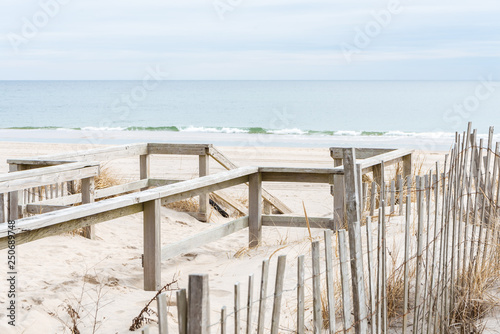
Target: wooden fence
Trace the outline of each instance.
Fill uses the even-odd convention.
[[[178,320],[167,319],[166,292],[158,296],[159,332],[163,334],[174,328],[180,333],[289,333],[338,333],[386,333],[390,332],[421,333],[474,332],[478,330],[477,322],[483,314],[466,314],[479,308],[481,301],[474,291],[477,286],[497,277],[500,262],[499,231],[500,160],[499,143],[493,149],[493,129],[490,130],[487,144],[477,138],[477,131],[471,132],[470,126],[462,135],[457,135],[453,149],[446,157],[443,170],[438,164],[425,175],[406,178],[407,188],[400,205],[404,204],[404,217],[400,218],[404,227],[404,254],[399,257],[391,253],[387,232],[389,221],[387,210],[399,213],[381,199],[375,229],[370,216],[361,221],[357,183],[355,152],[352,148],[343,150],[345,172],[344,176],[348,229],[339,229],[334,239],[331,229],[324,230],[324,242],[312,241],[310,255],[297,257],[297,280],[292,283],[284,280],[286,264],[286,254],[278,257],[273,291],[268,293],[270,260],[263,260],[258,296],[255,300],[254,274],[250,276],[244,289],[239,282],[234,285],[234,304],[216,311],[210,309],[208,275],[190,275],[188,288],[177,291],[176,307],[171,307],[168,312]],[[312,312],[305,312],[306,290],[312,293]],[[312,268],[312,276],[305,277],[305,266]],[[335,281],[340,281],[340,293],[335,293]],[[247,291],[245,300],[241,298],[242,290]],[[285,298],[288,309],[281,308]],[[326,286],[326,291],[321,291],[321,286]]]

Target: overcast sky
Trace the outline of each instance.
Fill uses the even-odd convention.
[[[420,0],[416,1],[312,0],[110,0],[0,0],[0,80],[23,79],[142,79],[149,68],[159,66],[174,80],[210,79],[315,80],[476,80],[481,76],[493,75],[494,80],[500,79],[500,0]]]

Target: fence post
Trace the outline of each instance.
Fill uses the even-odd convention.
[[[333,177],[334,183],[333,182],[332,192],[334,203],[333,218],[336,226],[342,227],[344,224],[345,207],[344,198],[344,175],[335,174]],[[334,158],[334,167],[338,167],[342,165],[342,159]]]
[[[259,245],[261,241],[262,231],[262,176],[259,172],[249,175],[249,247],[255,247]]]
[[[333,263],[332,240],[331,242],[332,234],[331,230],[324,230],[325,248],[325,255],[326,275],[327,291],[328,313],[329,329],[329,333],[331,334],[335,333],[336,325],[335,312],[334,289]]]
[[[366,304],[366,299],[363,268],[360,223],[361,212],[360,211],[359,188],[355,152],[354,148],[343,149],[345,194],[350,254],[353,297],[353,303],[355,326],[355,333],[367,333]]]
[[[403,162],[403,177],[412,176],[413,172],[413,164],[412,153],[410,153],[402,158]]]
[[[349,269],[348,264],[347,253],[346,236],[345,238],[346,230],[342,229],[338,231],[338,243],[340,266],[341,282],[342,290],[343,312],[343,317],[344,333],[350,332],[352,324],[351,319],[351,313],[350,292],[348,280],[349,280]]]
[[[313,321],[314,327],[313,332],[316,334],[320,334],[322,327],[322,323],[321,296],[320,258],[320,245],[319,241],[313,241],[312,244],[312,265],[313,275],[312,279],[313,291]]]
[[[263,334],[264,332],[265,311],[266,307],[267,289],[268,282],[269,260],[263,260],[262,267],[261,282],[259,300],[258,324],[257,329],[257,334]]]
[[[286,262],[286,255],[280,255],[278,258],[277,271],[275,285],[274,298],[272,315],[271,334],[279,334],[279,324],[281,307],[281,303],[284,283],[284,277]]]
[[[5,217],[4,204],[4,194],[2,193],[0,193],[0,223],[2,223],[6,221]]]
[[[187,302],[186,289],[181,289],[176,292],[177,302],[178,324],[179,330],[179,334],[187,334]]]
[[[196,274],[194,275],[189,275],[189,285],[188,292],[189,296],[188,301],[188,319],[187,332],[191,334],[209,334],[210,319],[209,286],[207,274]]]
[[[164,292],[157,296],[157,302],[158,318],[159,330],[159,334],[168,334],[168,315],[167,308],[166,293]]]
[[[21,191],[16,191],[12,192],[8,192],[8,220],[15,220],[19,219],[19,194],[23,192]],[[21,170],[21,166],[16,164],[9,164],[9,173],[12,172],[20,171]],[[23,197],[24,196],[21,196],[21,202]]]
[[[199,196],[199,220],[205,222],[206,222],[208,218],[209,198],[209,193],[204,193]],[[199,155],[199,177],[201,177],[209,175],[209,154]]]
[[[304,329],[305,325],[304,318],[304,312],[305,308],[304,303],[304,255],[300,255],[297,260],[298,260],[298,273],[297,296],[297,334],[304,334]]]
[[[140,178],[141,180],[150,178],[150,158],[149,154],[144,154],[146,155],[140,155]],[[140,189],[142,190],[140,191],[145,190],[149,187],[145,187]]]
[[[91,178],[86,178],[81,180],[81,182],[82,204],[93,203],[95,200],[95,182],[94,177],[89,177]],[[92,240],[95,239],[95,229],[94,225],[90,225],[83,228],[83,235],[84,237]]]
[[[144,280],[144,289],[147,291],[155,291],[160,289],[161,281],[161,217],[160,213],[161,203],[160,199],[144,202],[143,220],[144,252],[143,258]]]

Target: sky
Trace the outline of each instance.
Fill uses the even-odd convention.
[[[500,77],[500,2],[496,0],[421,0],[417,1],[399,0],[382,1],[378,0],[156,0],[41,0],[0,0],[0,80],[141,80],[150,68],[160,69],[172,80],[476,80],[480,77],[492,76],[497,81]]]

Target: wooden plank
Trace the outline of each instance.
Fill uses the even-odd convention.
[[[23,173],[31,173],[32,170],[15,173],[9,174],[9,180],[4,180],[0,181],[0,192],[9,192],[47,185],[58,183],[71,180],[76,180],[90,177],[97,176],[99,172],[99,166],[91,166],[89,167],[82,167],[78,169],[73,169],[66,171],[44,171],[47,173],[35,176],[30,176]],[[34,171],[44,170],[45,168],[37,170],[33,170]],[[47,167],[48,169],[53,167]]]
[[[391,187],[390,189],[391,193],[390,202],[391,200],[390,207],[390,213],[393,214],[395,213],[395,197],[396,193],[395,186],[395,181],[393,180],[391,180]]]
[[[144,154],[139,156],[140,175],[139,176],[140,180],[145,180],[149,179],[150,175],[150,157],[148,154]],[[148,188],[146,187],[145,187],[140,190],[145,190]]]
[[[344,333],[347,333],[351,331],[352,324],[351,315],[351,302],[349,283],[349,270],[347,253],[346,234],[346,230],[342,229],[338,231],[338,244],[340,264],[341,281],[342,291],[343,311],[343,315]]]
[[[234,333],[236,334],[240,334],[240,286],[239,282],[238,282],[234,284],[234,312],[233,310],[234,316]]]
[[[0,193],[0,223],[2,223],[6,221],[5,206],[4,194],[2,193]]]
[[[210,318],[209,289],[208,274],[201,274],[195,275],[191,274],[189,277],[188,320],[187,332],[190,334],[210,334]]]
[[[355,328],[356,333],[367,333],[366,307],[366,297],[364,279],[360,224],[361,214],[359,204],[358,182],[357,173],[355,152],[353,148],[343,150],[344,156],[344,176],[345,188],[346,212],[348,227],[349,243],[351,266],[352,285]]]
[[[179,289],[176,293],[177,304],[178,324],[179,334],[187,334],[187,319],[188,313],[187,307],[188,309],[187,298],[186,289]]]
[[[148,150],[148,154],[163,154],[186,155],[205,155],[208,149],[212,148],[212,144],[179,144],[157,143],[148,143],[147,146]]]
[[[221,190],[219,190],[219,191],[211,193],[215,202],[224,206],[233,208],[235,210],[240,214],[243,215],[248,215],[248,211],[246,207],[242,204],[235,200],[234,200],[232,196],[226,193]]]
[[[305,277],[304,270],[304,255],[300,255],[297,259],[298,263],[297,292],[297,334],[304,334],[305,326],[304,312],[305,312],[304,300],[305,296],[304,289],[304,281]]]
[[[208,217],[209,201],[209,193],[203,193],[199,195],[199,212],[200,218],[199,220],[203,222],[207,222]],[[209,156],[207,155],[199,155],[199,177],[201,177],[209,175]]]
[[[122,145],[102,148],[78,151],[73,151],[68,153],[64,153],[52,155],[45,155],[32,158],[26,158],[8,159],[7,163],[13,163],[31,165],[35,165],[39,164],[46,165],[46,162],[50,162],[58,159],[60,162],[77,161],[89,161],[93,160],[98,161],[102,161],[128,157],[130,156],[134,156],[148,153],[147,144],[142,144]]]
[[[307,228],[308,226],[305,217],[290,216],[278,215],[262,215],[262,226],[287,227],[298,227]],[[327,217],[308,217],[309,227],[312,228],[318,228],[336,230],[338,229],[338,226],[334,223],[332,219]]]
[[[373,278],[374,274],[373,269],[375,264],[373,260],[373,256],[372,255],[373,251],[372,234],[371,217],[366,217],[367,252],[368,282],[370,310],[369,315],[370,323],[370,327],[371,333],[375,333],[375,323],[376,325],[375,316],[375,288],[373,282]]]
[[[373,181],[371,185],[370,205],[370,216],[374,216],[375,212],[376,200],[376,195],[377,183]]]
[[[220,319],[221,325],[221,334],[225,334],[227,333],[226,320],[226,308],[224,305],[221,309],[221,321]]]
[[[158,323],[159,329],[159,334],[168,334],[168,316],[167,307],[166,292],[163,292],[157,296]]]
[[[247,301],[247,308],[246,306],[247,311],[246,322],[247,322],[246,329],[246,334],[251,334],[252,332],[252,317],[253,311],[252,313],[253,307],[253,287],[254,275],[252,274],[250,275],[249,276],[248,284]]]
[[[365,159],[373,157],[382,154],[394,151],[396,149],[376,148],[355,148],[355,153],[357,158],[360,159]],[[343,151],[344,147],[330,147],[330,156],[334,159],[343,159],[343,154],[342,149]]]
[[[90,225],[100,223],[106,221],[141,212],[143,207],[142,203],[131,205],[132,206],[123,207],[89,215],[79,218],[66,220],[44,227],[37,227],[30,230],[19,230],[16,225],[16,244],[18,245],[51,236],[57,235]],[[71,210],[74,208],[69,208],[64,210],[56,211],[40,215],[30,217],[19,220],[15,223],[22,223],[24,220],[37,218],[46,215],[54,215],[59,214],[65,211]],[[6,236],[2,236],[0,239],[0,249],[5,249],[8,245],[8,241]],[[87,206],[94,205],[92,204],[88,204]]]
[[[295,171],[272,172],[268,171],[266,172],[262,172],[262,180],[265,182],[275,182],[306,183],[320,183],[333,184],[333,178],[332,174],[322,173],[294,172]]]
[[[144,278],[144,290],[149,291],[158,291],[161,287],[161,209],[160,199],[155,200],[144,203],[143,224],[143,236],[144,256],[143,260]]]
[[[423,245],[423,222],[424,218],[423,205],[423,179],[417,176],[417,189],[418,193],[417,200],[418,215],[417,226],[417,263],[416,268],[415,289],[414,310],[413,333],[417,333],[419,326],[420,296],[420,288],[421,274],[423,263],[422,257]]]
[[[199,232],[194,235],[177,242],[167,245],[161,249],[161,258],[163,261],[187,252],[191,251],[191,250],[207,244],[211,242],[219,240],[219,239],[248,227],[248,216],[245,216],[224,224],[205,231]]]
[[[262,192],[262,178],[261,173],[257,173],[249,176],[249,247],[256,247],[260,244],[262,236]]]
[[[95,191],[95,186],[94,177],[86,178],[82,179],[81,184],[82,204],[94,203],[95,199],[94,193]],[[86,238],[91,239],[91,240],[95,239],[95,228],[92,224],[87,226],[83,227],[82,235]]]
[[[344,180],[344,175],[334,175],[333,194],[334,199],[333,218],[338,226],[344,226],[345,216]],[[338,167],[342,165],[342,159],[334,159],[334,167]]]
[[[402,333],[406,334],[408,330],[408,313],[409,291],[409,269],[410,235],[411,211],[411,194],[407,194],[406,206],[405,229],[404,259],[404,268],[403,303],[403,324]]]
[[[320,242],[315,240],[312,244],[312,266],[313,274],[312,278],[313,292],[313,333],[320,334],[322,327],[323,323],[321,306],[321,280],[320,257]]]
[[[379,165],[382,160],[387,167],[401,161],[406,161],[411,160],[409,157],[415,151],[411,149],[398,149],[393,151],[375,156],[371,158],[365,159],[361,161],[363,173],[367,173],[373,171],[373,167]],[[404,176],[412,174],[405,174],[409,171],[405,170]]]
[[[8,214],[7,216],[8,220],[17,220],[19,217],[19,211],[18,207],[19,203],[19,191],[12,191],[8,193]],[[17,165],[13,164],[9,164],[9,172],[15,172],[19,171],[21,167]],[[22,199],[21,202],[22,204]],[[16,242],[17,244],[17,239]]]
[[[257,334],[263,334],[265,329],[265,317],[266,311],[267,289],[268,282],[269,264],[269,260],[267,259],[262,261],[261,280],[259,300],[258,325],[257,330]]]
[[[143,180],[135,181],[124,184],[114,186],[101,189],[95,189],[95,198],[100,199],[106,197],[114,196],[128,192],[140,190],[146,188],[150,185],[149,180],[145,179]]]
[[[331,243],[332,234],[332,230],[329,229],[324,231],[325,249],[325,258],[326,278],[327,292],[328,314],[328,323],[329,333],[331,334],[335,333],[336,325],[335,311],[334,288],[333,261],[332,242]]]
[[[279,334],[279,327],[282,296],[284,284],[284,278],[286,262],[286,255],[280,255],[278,258],[277,271],[276,276],[274,296],[273,305],[272,317],[271,330],[271,334]]]
[[[403,214],[404,194],[403,177],[402,179],[401,175],[398,175],[398,185],[399,203],[399,215],[402,216]]]
[[[26,212],[30,214],[40,214],[55,211],[65,209],[70,207],[66,205],[49,205],[35,204],[31,203],[26,205]]]
[[[113,211],[117,209],[126,209],[126,207],[160,198],[164,198],[163,202],[174,201],[191,197],[199,190],[207,191],[211,191],[244,182],[248,179],[248,175],[256,172],[258,168],[252,167],[245,167],[239,169],[220,173],[180,183],[157,188],[134,194],[130,194],[101,201],[97,203],[74,207],[63,210],[26,218],[17,221],[15,232],[17,233],[17,237],[21,239],[21,234],[38,229],[44,229],[44,233],[33,232],[37,238],[44,235],[51,235],[54,233],[48,232],[50,226],[69,221],[77,220],[80,218],[87,218],[80,223],[76,222],[71,226],[77,226],[77,228],[89,225],[86,221],[91,221],[93,224],[108,219],[106,211]],[[7,228],[0,225],[0,245],[3,239],[7,237]],[[61,233],[59,225],[54,232]],[[29,240],[31,236],[24,239]],[[112,213],[110,217],[115,216]],[[98,215],[104,213],[104,215]]]
[[[213,147],[210,147],[208,154],[216,161],[222,166],[228,170],[236,169],[239,167],[232,162],[224,155],[220,151]],[[290,213],[293,211],[289,208],[277,198],[264,189],[262,189],[262,195],[265,201],[269,203],[275,207],[279,212],[285,214]]]

